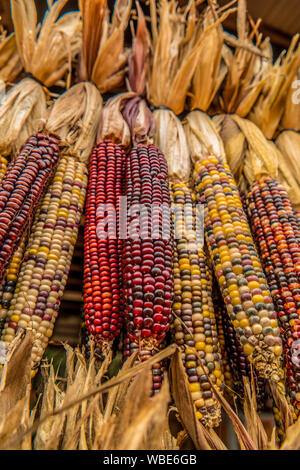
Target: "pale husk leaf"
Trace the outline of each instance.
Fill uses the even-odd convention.
[[[300,44],[297,46],[299,35],[295,35],[292,40],[289,49],[284,57],[280,57],[273,65],[267,80],[260,94],[254,107],[248,116],[263,132],[267,138],[272,139],[275,135],[278,128],[285,109],[285,104],[289,90],[296,74],[300,66]]]
[[[71,63],[74,56],[79,53],[81,45],[81,30],[80,17],[79,13],[69,13],[59,20],[58,19],[59,15],[67,0],[61,0],[51,3],[39,31],[37,27],[37,16],[34,0],[12,0],[11,5],[13,23],[15,28],[16,40],[21,61],[26,72],[30,73],[48,87],[53,85],[65,76],[66,72],[71,73]]]
[[[198,61],[200,50],[200,33],[201,21],[195,21],[196,15],[195,6],[195,2],[192,0],[184,11],[179,11],[175,0],[161,0],[157,11],[154,0],[150,0],[151,12],[151,21],[153,42],[152,43],[152,61],[149,70],[148,82],[147,86],[148,100],[156,107],[166,107],[171,109],[175,114],[179,114],[183,111],[187,93]],[[160,18],[157,25],[157,14],[158,13]]]
[[[98,88],[101,93],[120,87],[124,82],[129,51],[124,45],[124,33],[128,23],[131,7],[131,0],[118,0],[115,5],[112,19],[110,21],[110,13],[107,7],[107,0],[99,0],[95,1],[87,0],[80,0],[80,7],[83,19],[83,49],[80,73],[82,80],[92,80]]]
[[[156,124],[155,143],[163,153],[167,161],[169,177],[174,180],[188,181],[191,173],[191,163],[186,139],[181,122],[172,111],[160,109],[153,112],[153,114]]]
[[[215,96],[227,72],[227,69],[222,61],[222,55],[224,42],[223,29],[220,23],[223,18],[218,21],[215,10],[211,6],[206,9],[204,16],[203,25],[201,33],[201,40],[199,46],[199,55],[197,61],[197,65],[193,77],[191,95],[191,109],[199,109],[203,111],[207,111]],[[224,18],[229,14],[227,13]]]
[[[242,117],[246,117],[255,103],[267,79],[270,75],[270,71],[272,63],[272,52],[268,38],[261,45],[261,39],[259,36],[255,45],[253,42],[253,37],[255,33],[255,27],[252,32],[247,30],[247,5],[245,0],[239,0],[238,4],[237,25],[238,38],[225,33],[225,40],[230,46],[234,47],[234,51],[222,93],[219,99],[220,111],[227,113],[236,113]]]
[[[224,161],[225,161],[225,150],[221,139],[211,118],[201,111],[196,110],[189,113],[185,118],[184,131],[186,135],[192,161],[195,164],[200,161],[205,159],[210,156],[214,156]]]
[[[278,155],[265,137],[260,129],[252,122],[246,119],[244,119],[236,115],[232,115],[229,119],[232,119],[238,126],[240,130],[245,136],[248,154],[245,159],[245,162],[250,163],[252,168],[254,181],[249,181],[250,184],[264,176],[269,176],[272,178],[278,178]],[[225,144],[230,139],[229,135],[224,136]]]
[[[8,156],[18,151],[23,144],[25,140],[39,128],[41,118],[45,115],[46,109],[46,96],[42,86],[30,78],[26,78],[10,89],[3,97],[0,102],[0,153],[4,156]]]
[[[284,113],[282,119],[280,123],[280,129],[292,129],[296,131],[300,131],[300,71],[300,67],[298,72],[295,76],[289,89],[287,94]]]
[[[67,145],[70,153],[78,158],[82,162],[87,163],[89,159],[95,141],[102,105],[102,98],[96,87],[92,83],[86,82],[81,82],[71,88],[58,98],[50,110],[48,119],[46,123],[46,127],[48,131],[60,137],[63,143]]]
[[[299,166],[300,144],[300,134],[294,131],[285,130],[281,133],[276,140],[277,152],[280,152],[279,163],[279,179],[287,191],[291,201],[295,210],[300,210],[300,173]]]
[[[128,92],[117,95],[109,100],[101,111],[100,120],[97,137],[98,142],[109,140],[124,147],[127,149],[131,146],[131,135],[129,127],[122,114],[125,105],[129,99],[134,97],[137,95],[132,92]]]
[[[3,33],[0,38],[0,80],[5,82],[10,82],[17,78],[21,72],[22,66],[17,49],[16,43],[15,32],[7,36]]]

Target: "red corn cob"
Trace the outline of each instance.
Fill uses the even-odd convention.
[[[124,149],[108,140],[99,144],[93,149],[89,164],[89,178],[86,202],[85,217],[84,248],[84,309],[87,330],[95,337],[95,342],[101,346],[103,353],[108,344],[119,334],[122,324],[122,319],[120,297],[120,279],[119,254],[122,244],[118,237],[119,217],[119,198],[122,194],[123,165],[125,156]],[[103,218],[107,215],[108,225],[106,229],[103,225]],[[116,213],[116,221],[113,220]]]
[[[59,156],[58,141],[56,138],[40,133],[30,137],[23,146],[20,152],[9,165],[5,174],[0,184],[0,282],[2,282],[7,268],[15,251],[18,247],[25,230],[30,226],[41,199],[49,183],[55,169]]]
[[[127,199],[127,212],[130,216],[130,229],[128,235],[123,244],[122,266],[123,278],[123,295],[128,336],[131,342],[139,343],[142,349],[146,348],[151,350],[159,344],[170,327],[173,292],[173,254],[172,231],[170,224],[170,214],[156,213],[153,207],[160,208],[170,208],[170,198],[168,184],[168,171],[165,158],[158,148],[153,145],[137,145],[126,159],[125,192]],[[131,209],[135,204],[142,205],[145,212],[141,216],[139,225],[140,233],[135,234],[132,228],[137,222],[137,216],[131,213]],[[147,219],[147,228],[143,225]],[[152,230],[157,230],[155,235]]]

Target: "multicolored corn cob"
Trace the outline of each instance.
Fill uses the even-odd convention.
[[[296,217],[286,191],[279,181],[267,177],[260,180],[252,185],[247,199],[248,211],[257,245],[274,302],[277,310],[284,347],[284,354],[287,372],[287,381],[291,402],[299,414],[300,407],[300,232]],[[272,325],[265,321],[264,329],[269,331]]]
[[[125,153],[122,147],[109,141],[105,141],[94,147],[89,164],[89,178],[85,211],[84,244],[84,307],[86,327],[104,353],[109,344],[119,335],[123,321],[121,297],[120,266],[120,255],[123,241],[119,236],[119,206],[122,193],[122,187]]]
[[[8,311],[11,305],[11,301],[14,295],[15,289],[17,284],[18,276],[21,265],[24,255],[25,248],[27,239],[27,233],[25,233],[22,238],[21,243],[14,254],[12,259],[6,272],[4,284],[0,292],[0,329],[1,331],[5,321],[8,314]]]
[[[45,194],[34,221],[20,271],[16,288],[1,336],[1,340],[8,345],[13,339],[17,330],[21,328],[31,328],[33,332],[32,365],[33,371],[37,368],[53,331],[61,300],[67,280],[84,205],[84,201],[87,183],[86,166],[71,156],[62,156],[60,160],[51,185]]]
[[[278,384],[283,378],[283,373],[281,365],[282,343],[277,317],[264,274],[256,250],[246,216],[243,210],[238,190],[228,166],[216,157],[210,157],[196,164],[194,175],[198,197],[204,206],[205,216],[205,234],[214,270],[226,307],[228,314],[243,348],[245,354],[254,365],[259,375],[263,378],[269,378]]]
[[[8,162],[5,157],[0,157],[0,181],[1,181],[7,169],[8,163]]]
[[[40,133],[30,137],[23,146],[20,152],[9,165],[5,174],[0,184],[0,283],[4,280],[5,273],[14,253],[20,244],[23,235],[32,222],[37,208],[55,170],[59,156],[58,142],[56,138]]]
[[[265,380],[257,376],[244,352],[241,344],[237,337],[236,333],[228,315],[225,306],[221,305],[220,310],[223,325],[223,329],[225,337],[225,343],[227,351],[227,355],[232,373],[234,391],[237,393],[238,397],[243,397],[244,395],[243,376],[248,378],[250,382],[253,375],[255,386],[257,407],[259,412],[264,409],[267,396],[266,393]]]
[[[230,400],[233,395],[233,380],[228,353],[226,346],[224,329],[223,324],[221,307],[218,301],[213,296],[214,302],[214,307],[216,319],[218,337],[220,348],[222,360],[222,370],[224,377],[224,393]]]
[[[169,329],[172,316],[173,284],[173,237],[170,219],[170,199],[168,183],[168,171],[165,159],[160,150],[154,145],[138,145],[132,149],[126,160],[125,185],[125,195],[127,199],[128,229],[128,234],[123,244],[122,263],[123,285],[123,298],[127,332],[130,340],[137,343],[141,349],[147,349],[152,350],[159,345]]]
[[[203,249],[203,243],[202,234],[197,232],[197,224],[195,196],[185,183],[170,183],[170,191],[174,209],[173,216],[175,233],[174,256],[174,295],[173,312],[174,316],[173,331],[176,343],[182,348],[182,358],[186,371],[193,400],[195,404],[197,416],[204,425],[211,427],[217,426],[221,419],[221,407],[210,384],[211,381],[219,391],[223,391],[224,383],[220,345],[218,340],[216,320],[212,300],[212,277],[206,262],[206,258]]]

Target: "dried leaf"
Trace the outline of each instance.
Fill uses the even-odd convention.
[[[96,140],[96,136],[102,105],[102,97],[94,85],[88,82],[83,82],[74,86],[58,98],[50,110],[46,125],[47,130],[59,136],[66,147],[65,152],[69,153],[76,157],[82,162],[87,163]]]

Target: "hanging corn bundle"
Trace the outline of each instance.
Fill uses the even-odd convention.
[[[46,132],[56,135],[60,140],[61,156],[52,184],[47,191],[35,220],[27,246],[16,289],[2,334],[2,340],[8,345],[13,338],[17,328],[32,328],[34,332],[32,355],[32,365],[34,372],[38,366],[52,333],[61,300],[67,280],[80,222],[83,212],[87,180],[87,165],[92,148],[95,142],[96,133],[101,111],[102,101],[98,88],[109,89],[109,84],[115,85],[115,78],[109,82],[110,74],[113,75],[115,64],[109,69],[104,62],[97,59],[101,38],[98,34],[98,44],[93,37],[88,35],[86,29],[91,33],[91,18],[97,18],[95,11],[106,25],[108,21],[108,13],[105,2],[101,2],[89,9],[86,1],[84,6],[89,10],[83,10],[83,46],[80,76],[81,82],[71,88],[58,99],[50,110],[45,125]],[[93,21],[95,34],[100,31],[103,24]],[[97,76],[101,77],[97,83]],[[105,72],[101,69],[105,66]]]
[[[84,246],[84,310],[86,327],[92,340],[95,344],[94,350],[102,358],[110,353],[113,340],[119,335],[123,321],[120,280],[121,272],[120,260],[122,243],[119,233],[120,196],[122,196],[125,159],[125,151],[130,145],[130,132],[121,114],[125,98],[121,95],[110,100],[102,111],[98,132],[97,143],[91,154],[89,164],[89,178],[85,211]],[[110,22],[106,1],[99,1],[98,6],[90,2],[82,3],[82,10],[85,23],[84,34],[91,35],[94,28],[100,5],[102,9],[100,21],[103,25],[96,34],[99,39],[99,48],[92,53],[89,48],[85,49],[87,69],[95,59],[95,66],[99,66],[99,70],[94,70],[90,77],[97,85],[101,93],[121,86],[124,80],[129,52],[124,46],[124,32],[127,26],[132,2],[122,0],[117,2]],[[108,225],[104,222],[107,215]]]
[[[227,311],[246,355],[253,364],[260,377],[269,379],[277,383],[283,379],[281,364],[282,345],[276,315],[265,276],[258,257],[237,187],[227,164],[224,160],[224,148],[211,120],[203,113],[199,111],[193,111],[186,118],[185,130],[195,168],[194,177],[196,188],[200,201],[204,204],[205,216],[205,233],[217,280],[226,305]],[[264,327],[268,322],[268,328]]]
[[[168,188],[166,162],[160,150],[152,144],[154,121],[145,101],[145,88],[149,47],[149,39],[144,17],[139,4],[137,4],[138,14],[137,34],[134,38],[132,52],[129,58],[128,84],[131,92],[123,110],[123,115],[130,129],[133,148],[126,159],[124,195],[126,199],[129,222],[128,233],[123,242],[121,274],[123,281],[122,291],[125,323],[124,328],[123,355],[125,359],[138,349],[137,362],[146,360],[165,347],[165,337],[170,326],[173,290],[172,267],[172,230],[170,230],[170,200]],[[152,368],[152,395],[160,391],[166,363],[157,363]]]
[[[278,169],[278,157],[279,153],[274,150],[275,146],[267,141],[260,130],[251,122],[235,116],[231,116],[244,137],[248,155],[248,162],[252,169],[247,174],[249,188],[246,202],[253,232],[262,263],[277,312],[283,344],[289,395],[296,412],[299,408],[299,382],[300,378],[299,371],[297,342],[299,338],[299,286],[299,247],[300,234],[297,220],[288,193],[276,178]],[[276,319],[267,322],[266,317],[263,327],[269,331]],[[224,135],[224,139],[230,137]],[[279,159],[283,159],[282,154]]]
[[[197,212],[195,196],[189,185],[191,166],[188,148],[182,126],[176,115],[182,112],[188,90],[203,44],[213,39],[212,13],[206,17],[207,23],[202,24],[196,15],[194,2],[190,3],[186,10],[181,14],[174,3],[165,1],[160,4],[158,22],[153,4],[151,4],[153,47],[151,69],[148,86],[148,99],[156,109],[153,114],[156,124],[155,142],[164,153],[168,162],[169,188],[173,207],[174,241],[174,295],[173,310],[174,318],[172,326],[173,338],[182,349],[182,358],[188,378],[189,385],[197,416],[203,424],[209,427],[217,426],[221,419],[221,407],[215,395],[213,387],[222,392],[224,379],[222,368],[221,352],[217,334],[217,328],[212,299],[212,277],[206,261],[201,230],[201,217]],[[202,77],[204,70],[197,69],[198,77]],[[178,55],[171,54],[175,44]],[[219,26],[215,24],[216,31]]]

